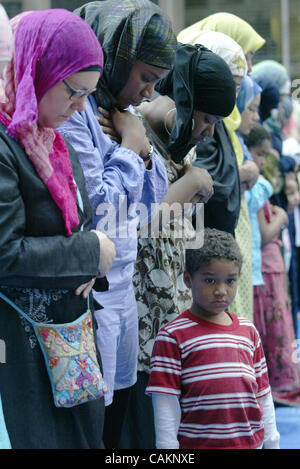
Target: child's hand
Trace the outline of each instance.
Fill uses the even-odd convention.
[[[240,180],[242,187],[243,190],[249,190],[254,186],[258,179],[259,175],[259,169],[258,167],[253,161],[247,160],[243,165],[239,167],[240,176]]]
[[[82,295],[84,299],[87,299],[93,287],[95,282],[95,278],[92,279],[92,280],[86,283],[81,285],[75,290],[75,294],[79,296],[80,295]]]
[[[280,155],[278,151],[274,148],[271,148],[270,153],[271,154],[275,156],[278,161],[280,161]]]
[[[281,221],[282,225],[287,226],[288,226],[289,221],[287,212],[282,208],[278,206],[272,206],[272,210],[273,216],[277,217],[282,220]]]
[[[107,275],[111,268],[116,255],[115,245],[106,235],[106,234],[97,230],[91,230],[91,232],[95,233],[97,236],[99,244],[99,249],[100,253],[98,271],[98,277],[103,277]]]

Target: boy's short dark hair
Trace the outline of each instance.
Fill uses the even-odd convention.
[[[243,135],[243,138],[248,148],[257,147],[261,145],[266,140],[271,140],[271,137],[269,133],[266,128],[262,125],[258,123],[256,123],[251,130],[249,134],[245,135]]]
[[[204,242],[202,247],[198,249],[186,249],[186,258],[185,262],[186,266],[186,271],[192,276],[203,265],[207,265],[214,259],[225,259],[234,261],[237,265],[240,272],[242,265],[242,257],[240,249],[236,241],[232,235],[226,232],[214,229],[206,228],[204,231]]]

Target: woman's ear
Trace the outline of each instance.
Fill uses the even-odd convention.
[[[191,288],[192,284],[191,277],[189,273],[185,270],[183,276],[184,281],[185,285],[189,288]]]

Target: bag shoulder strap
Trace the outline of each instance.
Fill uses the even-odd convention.
[[[37,324],[43,324],[33,320],[22,310],[11,300],[4,294],[0,291],[0,298],[1,298],[5,301],[19,313],[24,318],[33,326]],[[88,311],[90,307],[89,299],[89,295],[87,298],[87,301]]]
[[[0,298],[1,298],[5,301],[11,306],[29,322],[33,325],[34,325],[37,323],[33,320],[24,312],[11,300],[5,295],[1,292],[0,293]]]

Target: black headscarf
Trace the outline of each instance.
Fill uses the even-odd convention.
[[[178,44],[174,67],[167,76],[157,84],[156,89],[161,95],[167,95],[174,100],[177,112],[176,120],[171,135],[171,141],[168,149],[172,157],[175,162],[181,162],[184,157],[192,147],[189,143],[192,131],[192,119],[194,110],[205,112],[213,115],[225,117],[231,114],[234,107],[236,99],[236,86],[231,72],[228,66],[223,59],[206,48],[201,45]]]
[[[255,80],[262,89],[259,111],[261,122],[265,121],[269,116],[270,118],[270,113],[273,108],[277,108],[280,101],[280,92],[278,87],[274,84],[264,79]]]
[[[211,176],[214,182],[214,193],[212,197],[204,206],[204,223],[205,227],[214,228],[234,234],[237,224],[240,211],[241,193],[239,171],[235,152],[232,143],[231,138],[223,122],[218,122],[215,126],[214,136],[209,138],[205,141],[198,144],[196,151],[196,161],[192,164],[207,170]]]
[[[133,65],[137,60],[166,69],[172,68],[175,57],[177,41],[170,20],[161,9],[150,0],[106,0],[87,3],[74,11],[90,25],[95,33],[102,47],[104,54],[104,69],[103,74],[98,83],[95,95],[97,103],[108,110],[116,106],[116,97],[126,84]]]

